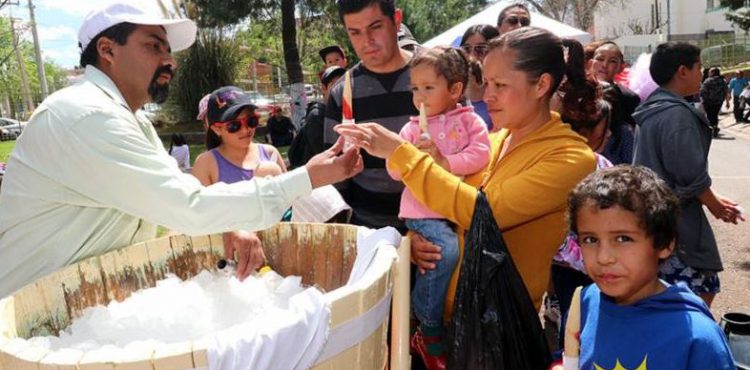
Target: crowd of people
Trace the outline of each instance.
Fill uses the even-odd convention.
[[[289,168],[276,147],[253,141],[259,119],[254,105],[239,87],[221,86],[200,100],[198,117],[206,128],[206,149],[190,169],[184,158],[184,138],[176,137],[167,152],[149,121],[137,112],[145,102],[164,100],[176,64],[170,52],[188,48],[196,38],[193,21],[152,19],[135,7],[119,3],[88,15],[79,34],[85,82],[53,94],[38,109],[10,157],[0,200],[0,296],[5,296],[49,272],[82,259],[153,237],[157,223],[188,234],[223,232],[226,256],[238,259],[238,278],[244,278],[265,261],[262,243],[252,232],[279,222],[295,200],[321,186],[333,184],[352,210],[348,222],[372,228],[394,227],[410,237],[416,278],[412,293],[412,352],[430,369],[445,369],[456,286],[479,189],[485,194],[531,300],[563,332],[572,301],[580,308],[580,365],[581,369],[621,368],[735,369],[730,350],[708,307],[720,289],[721,257],[703,206],[717,219],[734,224],[744,220],[739,204],[713,191],[707,160],[718,111],[731,93],[739,101],[748,80],[718,83],[718,68],[704,81],[699,48],[686,43],[666,42],[655,48],[648,72],[659,87],[644,101],[617,78],[627,64],[619,45],[609,40],[584,45],[532,26],[532,13],[520,2],[500,11],[496,25],[475,25],[466,30],[457,47],[422,48],[402,24],[402,14],[393,0],[337,0],[338,11],[358,61],[352,66],[343,48],[335,45],[320,50],[322,102],[310,102],[304,122],[293,139],[294,125],[277,112],[271,119],[280,130],[271,130],[273,145],[290,145]],[[700,95],[704,111],[685,98]],[[97,176],[82,175],[95,167]],[[706,93],[714,85],[722,91]],[[183,158],[180,165],[170,155]]]

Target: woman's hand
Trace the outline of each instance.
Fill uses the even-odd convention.
[[[364,149],[373,156],[386,159],[403,143],[407,142],[397,134],[376,123],[363,123],[359,124],[343,124],[337,125],[334,129],[338,134],[344,136],[352,143]]]
[[[441,248],[433,244],[427,240],[421,235],[415,232],[409,232],[411,243],[411,259],[414,264],[416,264],[421,274],[425,274],[427,270],[432,270],[436,268],[435,261],[442,259]]]

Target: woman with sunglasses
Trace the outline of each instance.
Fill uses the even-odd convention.
[[[486,104],[482,99],[484,92],[484,86],[482,82],[482,64],[486,54],[488,41],[500,35],[495,27],[485,24],[478,24],[468,28],[462,37],[460,45],[464,52],[471,59],[471,71],[465,91],[465,96],[468,103],[474,107],[475,113],[481,117],[487,125],[488,129],[491,130],[493,126]]]
[[[283,159],[277,149],[270,145],[255,143],[253,139],[258,123],[258,118],[255,112],[256,107],[251,103],[249,97],[239,88],[232,86],[220,88],[213,92],[208,99],[206,118],[209,126],[206,132],[206,143],[207,151],[198,156],[191,173],[205,186],[220,182],[228,184],[251,179],[256,176],[275,176],[287,171]],[[260,241],[254,233],[245,231],[235,231],[223,233],[225,255],[230,256],[234,255],[233,250],[242,251],[247,249],[237,247],[240,244],[250,243],[250,263],[242,271],[238,265],[238,276],[244,278],[264,263],[265,258]]]

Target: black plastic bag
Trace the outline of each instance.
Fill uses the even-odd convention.
[[[453,338],[448,365],[448,369],[537,370],[546,370],[552,360],[538,314],[507,248],[484,193],[480,191],[477,198],[473,219],[465,240],[464,255],[454,305],[452,328]]]

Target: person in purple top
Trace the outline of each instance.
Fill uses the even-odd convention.
[[[206,187],[217,182],[230,183],[251,179],[255,176],[273,176],[286,172],[285,164],[278,150],[270,145],[255,143],[253,139],[258,123],[258,118],[255,112],[256,107],[251,103],[249,98],[241,89],[231,86],[216,89],[208,98],[206,118],[208,124],[206,145],[208,150],[197,157],[191,173]],[[259,267],[265,260],[261,242],[253,232],[239,230],[223,234],[225,255],[231,255],[237,244],[250,243],[251,263],[242,270],[237,272],[247,275]]]

